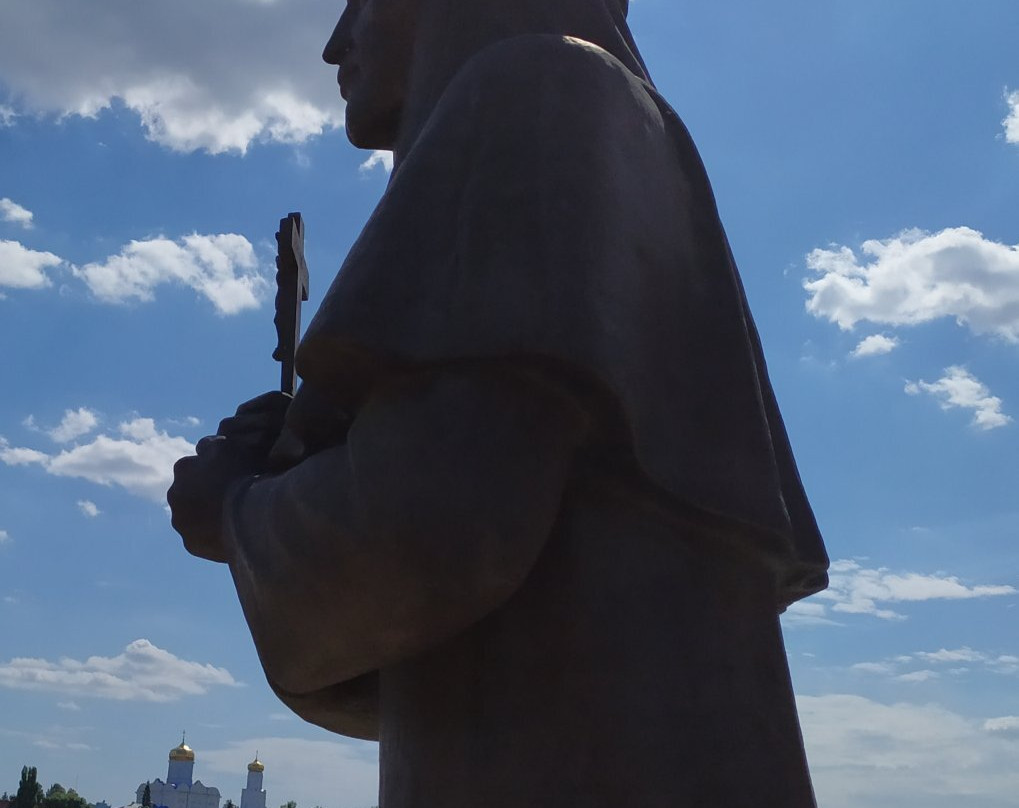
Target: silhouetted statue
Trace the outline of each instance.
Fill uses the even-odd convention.
[[[176,526],[191,553],[228,563],[268,680],[281,699],[304,718],[341,734],[380,740],[382,808],[707,807],[801,808],[813,804],[778,617],[785,605],[825,587],[827,558],[799,479],[740,283],[701,162],[684,125],[652,85],[625,22],[624,0],[351,0],[323,54],[339,70],[349,138],[358,147],[394,150],[392,180],[304,336],[296,362],[303,383],[292,401],[278,392],[251,401],[178,465],[170,499]]]

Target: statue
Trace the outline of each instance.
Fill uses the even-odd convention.
[[[798,476],[739,279],[700,159],[682,122],[654,88],[625,22],[627,0],[350,0],[323,54],[338,69],[350,140],[358,147],[395,151],[391,182],[303,337],[296,360],[302,383],[293,399],[276,392],[250,401],[177,465],[168,500],[188,551],[229,565],[267,679],[281,700],[306,719],[341,734],[380,741],[382,808],[521,808],[533,806],[737,806],[803,808],[813,803],[778,618],[784,606],[826,586],[826,554]]]

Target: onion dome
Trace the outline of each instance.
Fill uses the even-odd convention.
[[[194,752],[190,747],[186,745],[183,738],[180,745],[170,750],[169,755],[169,761],[176,761],[194,762],[195,758]]]
[[[257,753],[255,758],[252,762],[248,764],[247,769],[250,772],[260,773],[264,772],[264,764],[258,760]]]

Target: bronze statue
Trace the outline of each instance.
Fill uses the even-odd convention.
[[[825,587],[827,558],[799,479],[740,283],[702,164],[683,123],[655,90],[627,27],[623,0],[350,0],[323,55],[338,68],[350,139],[357,147],[394,150],[391,182],[300,342],[296,366],[303,383],[293,398],[271,393],[245,404],[178,466],[170,497],[174,524],[191,553],[228,563],[267,677],[279,697],[304,718],[345,735],[380,739],[382,808],[522,808],[534,806],[694,806],[802,808],[813,804],[778,618],[785,605]]]

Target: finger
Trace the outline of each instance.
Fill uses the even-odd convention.
[[[236,412],[236,416],[267,412],[276,413],[284,413],[292,400],[292,396],[280,391],[272,391],[256,397],[239,405]]]
[[[222,444],[226,441],[226,437],[222,435],[204,436],[196,445],[196,454],[200,457],[206,456],[211,452],[223,448],[218,444]]]

